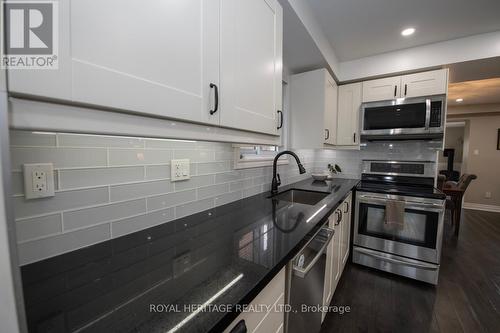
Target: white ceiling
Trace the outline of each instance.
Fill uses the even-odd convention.
[[[455,83],[469,81],[479,80],[491,78],[496,78],[500,77],[500,57],[493,57],[491,58],[479,59],[475,60],[451,64],[447,66],[450,70],[449,77],[449,83]]]
[[[500,0],[307,0],[319,23],[341,61],[357,59],[378,54],[447,40],[500,30]],[[410,26],[417,28],[415,34],[409,37],[404,37],[400,35],[401,30]]]
[[[299,73],[324,67],[329,67],[321,52],[302,23],[293,9],[287,1],[283,1],[279,0],[283,8],[283,63],[287,70],[292,74]]]
[[[491,78],[493,79],[475,80],[449,84],[448,91],[448,104],[451,106],[486,104],[495,104],[500,103],[500,78]],[[456,102],[457,98],[462,98],[464,102]]]

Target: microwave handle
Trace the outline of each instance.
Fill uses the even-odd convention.
[[[426,99],[425,101],[426,105],[426,113],[425,124],[425,128],[428,130],[430,127],[431,109],[431,101],[430,99]]]
[[[394,96],[396,99],[397,93],[397,85],[395,85],[394,88]]]

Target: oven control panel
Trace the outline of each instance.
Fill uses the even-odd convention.
[[[435,162],[427,161],[399,161],[377,160],[362,160],[362,173],[367,174],[395,176],[407,176],[420,177],[435,178],[436,172],[436,166]]]

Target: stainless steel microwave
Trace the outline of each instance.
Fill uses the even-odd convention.
[[[372,139],[438,139],[443,137],[446,105],[446,95],[417,98],[410,98],[376,102],[364,103],[361,107],[361,138],[369,140]]]

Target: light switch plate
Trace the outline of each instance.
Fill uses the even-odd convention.
[[[171,181],[177,181],[190,179],[190,160],[188,159],[173,159],[175,160],[171,160]]]
[[[25,199],[35,199],[39,198],[52,197],[55,195],[54,182],[54,178],[53,163],[41,163],[37,164],[23,164],[24,183]]]

